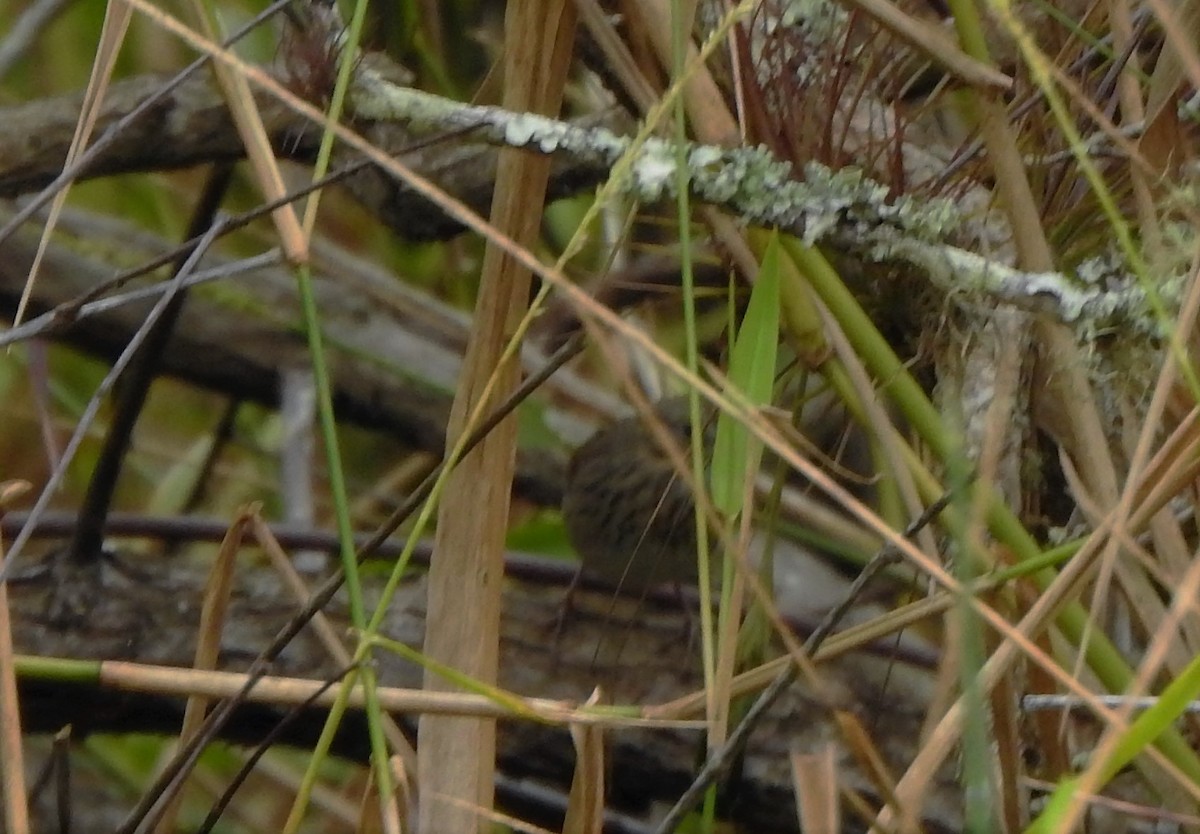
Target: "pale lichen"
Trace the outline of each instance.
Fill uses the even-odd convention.
[[[672,146],[660,139],[650,139],[642,147],[633,162],[631,179],[632,193],[635,198],[644,202],[653,202],[667,195],[675,182],[677,174],[676,155]]]

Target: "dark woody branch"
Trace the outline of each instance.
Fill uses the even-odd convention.
[[[83,179],[130,173],[175,170],[213,162],[238,160],[244,156],[243,147],[218,89],[209,76],[203,73],[182,83],[116,136],[115,141],[81,174]],[[15,197],[38,190],[54,181],[62,169],[79,114],[82,96],[78,94],[0,108],[0,196]],[[412,240],[444,239],[458,233],[462,228],[425,200],[384,172],[371,167],[350,179],[345,185],[367,210],[401,237]],[[458,138],[406,157],[406,163],[479,212],[490,203],[496,155],[494,148]],[[320,128],[261,91],[256,101],[277,157],[301,164],[313,162],[320,140]],[[95,133],[101,135],[155,93],[169,79],[164,76],[139,76],[114,83],[106,95]],[[551,197],[565,196],[595,183],[606,175],[606,169],[564,157],[557,161],[552,177]],[[414,133],[401,126],[375,124],[362,126],[369,138],[387,152],[396,152],[412,144]],[[584,125],[621,128],[621,115],[612,111],[580,121]]]

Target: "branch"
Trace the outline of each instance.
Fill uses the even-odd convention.
[[[1089,334],[1123,323],[1151,336],[1162,335],[1145,293],[1133,276],[1111,269],[1098,279],[1094,262],[1081,267],[1076,277],[1062,273],[1024,273],[953,244],[964,214],[960,205],[943,198],[891,197],[889,189],[853,166],[834,171],[814,161],[805,165],[803,179],[794,178],[791,164],[774,158],[765,148],[731,148],[689,143],[684,149],[691,197],[726,209],[748,223],[785,230],[811,245],[828,244],[875,263],[902,263],[914,268],[944,292],[990,299],[1056,318]],[[351,101],[358,117],[405,125],[416,133],[466,129],[496,145],[565,156],[585,166],[610,170],[620,192],[631,199],[647,203],[675,197],[677,147],[670,141],[642,134],[633,138],[602,129],[591,129],[527,113],[512,113],[497,107],[467,105],[393,83],[367,67],[358,72]]]
[[[691,145],[687,151],[693,197],[730,210],[748,222],[785,229],[812,243],[827,243],[876,263],[904,263],[947,294],[1000,302],[1056,318],[1086,335],[1122,326],[1142,334],[1162,335],[1139,282],[1116,266],[1089,261],[1074,273],[1025,273],[952,243],[964,211],[951,201],[902,197],[890,200],[888,189],[852,167],[833,172],[815,162],[805,166],[804,181],[795,180],[790,166],[760,149]],[[418,135],[473,128],[472,139],[555,155],[551,196],[564,196],[602,181],[628,152],[629,175],[620,180],[625,193],[647,202],[673,195],[675,146],[657,137],[641,140],[613,132],[628,125],[615,111],[571,122],[458,103],[392,83],[374,68],[382,58],[373,54],[371,64],[360,69],[351,100],[357,117],[374,120],[360,129],[385,151],[398,152]],[[123,173],[174,169],[242,157],[242,147],[218,91],[206,76],[185,81],[86,170],[85,178]],[[80,98],[76,95],[0,109],[0,197],[26,193],[51,183],[60,170],[74,130]],[[458,233],[462,227],[395,178],[372,166],[344,184],[357,200],[396,233],[410,240],[443,239]],[[452,140],[406,161],[416,170],[479,212],[489,205],[495,166],[495,150]],[[312,162],[319,140],[319,129],[262,93],[258,104],[278,156],[302,163]],[[163,76],[141,76],[112,85],[96,130],[106,130],[167,81]],[[1182,282],[1163,281],[1164,304],[1174,309]]]
[[[124,173],[172,170],[243,158],[244,150],[220,93],[207,75],[187,79],[117,137],[82,174],[81,180]],[[14,197],[41,189],[54,181],[62,169],[81,106],[80,93],[0,108],[0,197]],[[461,226],[389,174],[373,166],[347,180],[345,186],[365,208],[398,235],[409,240],[446,239],[461,231]],[[496,150],[465,141],[448,141],[429,151],[406,157],[408,164],[477,211],[485,211],[491,200]],[[313,162],[320,140],[320,128],[260,91],[255,98],[277,157],[304,164]],[[167,76],[139,76],[112,84],[107,94],[94,132],[101,136],[169,81]],[[555,162],[550,193],[555,197],[567,196],[602,179],[606,170],[584,166],[565,157]],[[398,125],[377,124],[366,128],[371,141],[393,154],[412,144],[412,132]],[[613,110],[580,121],[583,125],[618,127],[623,118]],[[385,59],[374,55],[373,65]]]

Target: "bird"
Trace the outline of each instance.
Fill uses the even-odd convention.
[[[691,485],[675,466],[656,433],[650,430],[646,421],[657,420],[666,428],[667,434],[687,459],[692,430],[686,399],[673,399],[657,403],[654,416],[631,415],[598,430],[574,452],[569,462],[562,511],[568,537],[581,560],[583,574],[610,586],[623,595],[640,596],[655,586],[695,584],[698,578],[695,501]],[[706,435],[705,444],[711,451],[711,443]]]
[[[699,572],[694,493],[688,479],[677,468],[659,440],[670,438],[687,461],[692,432],[687,398],[669,398],[655,403],[652,415],[633,414],[601,428],[575,450],[569,462],[561,510],[568,538],[582,563],[572,590],[582,575],[599,581],[624,596],[641,598],[656,587],[697,585]],[[826,555],[783,538],[768,536],[756,524],[745,555],[751,565],[760,565],[767,547],[773,554],[772,584],[775,603],[781,613],[799,618],[819,616],[844,595],[850,580],[831,564]],[[709,462],[715,438],[715,410],[706,407],[702,412],[704,459]],[[716,537],[710,537],[712,559],[722,553]],[[667,431],[655,432],[648,427],[653,420]]]

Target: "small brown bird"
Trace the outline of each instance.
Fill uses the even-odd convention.
[[[609,584],[621,594],[638,597],[657,585],[697,583],[698,575],[693,493],[640,415],[632,415],[601,429],[576,450],[569,464],[562,508],[568,535],[581,560],[584,574]],[[754,534],[744,555],[752,565],[761,564],[764,550],[769,546],[773,555],[772,585],[776,608],[786,616],[816,620],[845,595],[850,582],[821,552],[782,537]],[[691,430],[686,399],[668,399],[657,404],[654,417],[661,422],[687,459]],[[714,438],[712,411],[706,411],[704,447],[710,457]]]
[[[697,546],[693,493],[640,415],[632,415],[601,429],[576,450],[569,465],[562,509],[569,538],[581,559],[584,573],[614,586],[621,594],[640,595],[653,586],[668,583],[695,583],[697,579]],[[686,456],[691,430],[685,401],[671,400],[659,404],[657,415]]]

